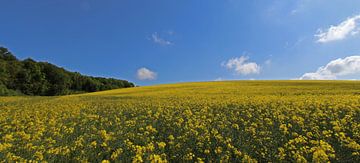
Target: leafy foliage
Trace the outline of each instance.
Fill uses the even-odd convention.
[[[133,87],[134,84],[124,80],[121,80],[86,76],[79,74],[81,73],[67,71],[52,64],[44,62],[37,62],[31,59],[26,59],[22,61],[18,60],[15,56],[4,47],[0,47],[0,84],[6,87],[2,90],[13,90],[13,92],[21,92],[27,95],[62,95],[80,92],[90,92],[113,89],[120,88]],[[0,95],[8,95],[3,91],[4,93],[0,92]]]
[[[105,91],[86,94],[57,97],[0,97],[0,162],[29,162],[33,161],[66,162],[196,162],[360,162],[360,81],[230,81],[228,82],[206,82],[174,84]]]
[[[12,96],[19,95],[23,95],[22,93],[17,91],[12,90],[5,88],[7,87],[1,84],[0,85],[0,95],[5,96]]]

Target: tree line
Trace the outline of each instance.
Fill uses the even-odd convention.
[[[125,80],[120,80],[112,78],[107,78],[87,76],[81,74],[77,72],[71,72],[47,62],[37,62],[30,58],[23,60],[18,59],[6,48],[0,46],[0,95],[17,95],[17,94],[46,96],[63,95],[78,93],[91,92],[130,87],[134,87],[134,84]]]

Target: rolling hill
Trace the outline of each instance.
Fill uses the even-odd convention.
[[[229,162],[304,162],[308,161],[319,162],[327,161],[346,162],[360,162],[360,83],[356,81],[225,81],[223,82],[204,82],[169,84],[121,89],[83,94],[53,97],[0,97],[0,160],[8,161],[13,160],[18,161],[31,160],[55,162],[83,161],[98,162],[113,162],[117,161],[130,162],[152,161],[163,162],[177,162],[181,161],[212,162],[222,161]]]

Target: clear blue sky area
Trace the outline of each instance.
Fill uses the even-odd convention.
[[[119,78],[129,80],[140,85],[192,81],[231,80],[238,79],[293,79],[307,76],[334,79],[358,79],[360,74],[360,33],[360,0],[354,0],[193,0],[30,0],[0,0],[0,45],[7,47],[22,60],[29,57],[39,61],[47,61],[72,71],[76,71],[88,75]]]

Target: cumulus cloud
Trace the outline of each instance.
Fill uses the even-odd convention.
[[[325,66],[320,67],[316,72],[306,73],[301,77],[298,79],[305,80],[333,80],[339,78],[337,77],[341,77],[349,75],[360,74],[360,56],[350,56],[343,59],[341,58],[334,60],[330,62]]]
[[[217,78],[213,81],[223,81],[224,79],[220,77],[218,78]]]
[[[231,59],[226,62],[222,63],[222,66],[226,67],[227,69],[235,71],[238,74],[243,75],[256,74],[260,73],[260,67],[257,63],[253,62],[248,62],[249,57],[243,56],[240,57]]]
[[[342,40],[350,36],[356,35],[358,34],[360,30],[359,26],[360,22],[360,15],[356,15],[356,16],[351,17],[346,20],[335,26],[331,26],[325,31],[324,31],[321,29],[319,29],[317,34],[314,36],[317,38],[317,42],[321,43],[325,43],[338,40]]]
[[[148,69],[143,67],[143,68],[138,69],[137,72],[137,78],[140,80],[155,80],[157,77],[157,73],[152,71]]]
[[[166,45],[164,46],[169,45],[170,45],[174,44],[172,42],[161,37],[160,36],[157,32],[153,33],[151,36],[151,40],[155,43],[159,44],[160,45]],[[171,30],[171,34],[169,32],[169,36],[170,35],[174,34],[173,33]]]
[[[270,65],[272,64],[272,60],[270,59],[269,59],[265,61],[265,65],[269,66]]]

